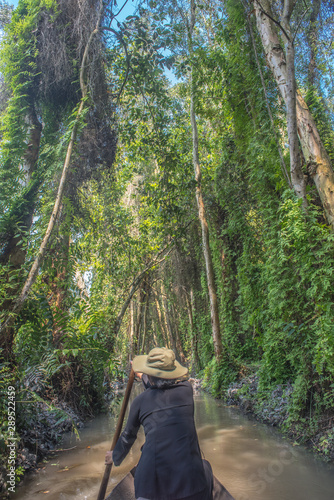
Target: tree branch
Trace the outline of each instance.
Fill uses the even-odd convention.
[[[113,15],[113,18],[116,18],[121,12],[128,2],[130,0],[126,0],[123,5],[117,13],[118,14]]]
[[[294,41],[298,32],[300,26],[303,20],[307,13],[310,9],[310,7],[308,7],[304,12],[301,18],[295,31],[295,34],[293,36],[292,43],[294,43]]]

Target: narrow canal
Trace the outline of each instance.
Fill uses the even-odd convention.
[[[274,429],[247,419],[235,408],[227,407],[202,392],[195,396],[195,412],[197,429],[201,448],[205,458],[211,463],[215,475],[237,500],[334,500],[334,465],[329,465],[314,457],[307,451],[297,446],[293,446],[279,436]],[[46,462],[42,464],[37,474],[25,479],[13,498],[23,500],[95,500],[104,469],[104,453],[109,448],[116,420],[109,416],[100,416],[90,423],[80,433],[81,441],[76,441],[74,436],[66,436],[61,446],[69,450],[56,453]],[[142,432],[129,455],[120,467],[113,467],[108,493],[138,461],[141,446],[144,438]]]

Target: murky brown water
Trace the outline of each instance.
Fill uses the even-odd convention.
[[[216,476],[237,500],[334,500],[334,467],[324,463],[299,447],[293,447],[285,441],[272,429],[245,418],[234,408],[228,408],[207,395],[202,393],[195,396],[197,428],[202,451],[211,464]],[[74,438],[67,437],[62,446],[68,448],[75,446],[72,450],[56,453],[35,476],[26,479],[13,498],[23,500],[96,500],[104,468],[104,455],[110,444],[115,423],[113,417],[101,416],[93,421],[80,433],[81,441],[76,443]],[[138,460],[140,447],[144,439],[142,433],[127,458],[120,467],[113,467],[109,490],[127,473]]]

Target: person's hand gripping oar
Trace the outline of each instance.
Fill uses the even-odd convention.
[[[113,451],[120,436],[125,415],[129,399],[135,376],[133,369],[131,369],[126,389],[122,405],[114,435],[110,450]],[[97,500],[104,500],[110,474],[112,467],[112,463],[108,463],[110,464],[106,464],[105,470],[98,495]]]

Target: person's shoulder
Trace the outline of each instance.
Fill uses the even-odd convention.
[[[179,382],[178,383],[183,385],[187,387],[191,387],[192,389],[192,385],[190,381],[188,380],[183,380]]]
[[[180,387],[183,387],[185,391],[186,390],[190,392],[193,393],[193,388],[191,383],[187,380],[183,381],[181,381],[176,384]]]
[[[147,390],[145,390],[142,392],[134,398],[131,404],[131,406],[138,407],[136,406],[140,406],[145,398],[145,394],[147,393]]]

